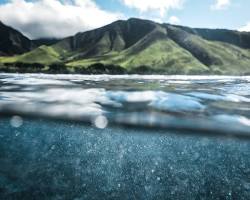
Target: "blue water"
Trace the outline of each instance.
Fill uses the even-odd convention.
[[[147,77],[86,76],[60,75],[62,76],[2,74],[0,80],[0,199],[135,199],[250,199],[250,126],[249,122],[250,112],[250,77],[176,77],[154,76]]]
[[[0,177],[1,199],[203,199],[248,199],[250,194],[250,142],[239,141],[230,139],[221,139],[177,136],[170,132],[164,131],[150,131],[122,128],[97,129],[93,127],[72,123],[63,123],[56,121],[33,120],[25,119],[21,128],[12,128],[8,118],[1,120],[0,160],[1,166]]]

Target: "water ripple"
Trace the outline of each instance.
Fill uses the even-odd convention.
[[[201,76],[151,76],[129,75],[114,76],[108,75],[97,76],[77,75],[54,75],[32,74],[0,74],[0,114],[27,115],[41,117],[50,117],[68,120],[74,120],[94,123],[97,122],[104,122],[105,128],[107,124],[124,124],[136,126],[151,127],[172,128],[184,131],[188,130],[208,132],[237,134],[242,133],[250,137],[250,104],[249,89],[250,77]]]

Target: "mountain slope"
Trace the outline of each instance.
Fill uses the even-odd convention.
[[[214,41],[205,39],[196,34],[194,34],[187,32],[181,28],[178,28],[174,26],[169,25],[165,28],[167,28],[170,37],[182,47],[187,50],[202,63],[207,66],[213,71],[219,71],[222,73],[225,71],[231,74],[239,73],[241,71],[248,72],[250,67],[250,57],[249,50],[238,47],[242,44],[238,44],[239,46],[233,45],[229,43],[214,40]],[[249,45],[246,42],[245,45]]]
[[[14,29],[10,27],[5,25],[0,21],[0,55],[12,55],[19,54],[30,51],[31,50],[35,47],[35,44],[26,37],[19,32]]]
[[[35,40],[31,40],[18,31],[4,24],[0,21],[0,56],[11,56],[25,53],[30,51],[40,46],[45,45],[52,45],[58,42],[60,41],[56,39],[48,39],[44,38]]]
[[[228,43],[243,48],[250,49],[250,33],[248,32],[242,32],[229,30],[223,29],[203,29],[199,28],[193,29],[179,26],[179,28],[182,28],[188,32],[195,34],[207,40],[214,41],[218,41]]]
[[[5,63],[13,63],[17,62],[26,63],[39,63],[45,65],[50,65],[54,63],[64,63],[73,73],[75,69],[84,69],[92,65],[99,63],[106,65],[120,66],[129,72],[144,73],[179,74],[233,74],[238,75],[250,73],[250,33],[225,30],[199,29],[193,29],[188,27],[176,26],[168,24],[161,24],[146,20],[132,18],[125,21],[120,20],[106,26],[90,31],[79,33],[74,36],[66,38],[53,45],[40,47],[32,51],[19,56],[8,58],[0,58],[0,62]]]
[[[115,52],[109,53],[104,56],[99,56],[91,58],[79,60],[72,62],[68,63],[68,65],[73,66],[86,66],[100,62],[101,63],[108,65],[112,64],[121,66],[129,70],[133,70],[137,71],[136,68],[144,66],[154,66],[150,69],[147,70],[150,72],[157,72],[174,74],[180,71],[184,73],[191,73],[191,71],[195,73],[200,73],[208,70],[207,67],[202,64],[187,51],[174,42],[173,40],[169,39],[166,29],[158,25],[157,24],[152,31],[143,37],[138,41],[134,44],[128,48],[119,52]]]

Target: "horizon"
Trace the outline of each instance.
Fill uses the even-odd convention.
[[[107,25],[118,20],[126,20],[131,18],[135,18],[149,20],[161,23],[166,23],[196,28],[223,29],[243,31],[250,31],[250,17],[248,13],[249,2],[230,0],[206,0],[202,2],[195,0],[158,0],[152,1],[130,0],[109,0],[105,1],[97,0],[0,0],[0,21],[9,26],[19,31],[30,39],[51,38],[63,38],[74,35],[79,32],[84,32]]]

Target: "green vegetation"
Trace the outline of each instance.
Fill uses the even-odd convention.
[[[193,29],[185,27],[175,26],[165,24],[161,25],[150,21],[135,19],[131,19],[127,21],[119,21],[98,29],[78,34],[60,41],[54,45],[48,46],[41,46],[25,54],[9,57],[0,57],[0,62],[4,66],[0,66],[1,71],[15,71],[26,72],[30,71],[34,72],[55,73],[118,73],[167,74],[220,74],[239,75],[250,74],[250,50],[246,48],[248,44],[243,44],[241,40],[237,40],[235,31],[218,31],[219,36],[216,35],[216,30],[212,30],[210,35],[209,30]],[[250,41],[250,35],[244,34],[244,41]],[[235,40],[230,43],[230,36]],[[224,33],[226,39],[222,38]]]
[[[16,56],[10,57],[0,57],[0,62],[5,63],[15,63],[17,62],[29,64],[35,63],[39,63],[44,65],[48,65],[54,63],[58,63],[63,62],[60,60],[60,56],[53,48],[53,47],[44,46],[40,46],[40,47],[34,50],[24,54]]]

